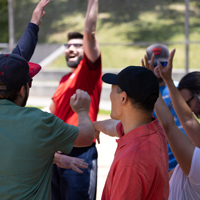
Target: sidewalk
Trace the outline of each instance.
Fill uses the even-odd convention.
[[[97,196],[96,200],[100,200],[103,189],[107,176],[108,173],[113,160],[115,151],[117,146],[116,139],[118,138],[108,136],[102,133],[100,133],[100,144],[97,143],[96,148],[97,146],[98,156],[98,169],[97,188]],[[98,120],[102,120],[110,118],[110,116],[105,115],[99,115],[98,118]]]

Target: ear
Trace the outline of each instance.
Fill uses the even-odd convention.
[[[126,104],[126,103],[128,99],[127,93],[123,91],[121,94],[121,101],[120,105],[122,105]]]
[[[25,89],[24,85],[23,85],[18,93],[18,96],[23,97],[24,97],[25,93]]]

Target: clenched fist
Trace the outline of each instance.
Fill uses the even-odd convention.
[[[91,101],[90,97],[88,93],[82,90],[78,89],[77,89],[75,94],[72,95],[70,99],[70,105],[74,112],[78,113],[83,111],[88,113],[89,111],[90,105],[90,101]]]

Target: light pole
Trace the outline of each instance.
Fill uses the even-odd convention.
[[[8,19],[9,23],[9,53],[11,53],[14,47],[14,20],[13,5],[13,0],[8,0],[8,17],[9,21]]]
[[[185,0],[185,56],[186,54],[185,67],[186,67],[185,72],[188,73],[189,69],[189,0]]]

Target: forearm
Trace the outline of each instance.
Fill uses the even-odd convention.
[[[188,175],[190,170],[193,152],[195,147],[193,144],[175,124],[173,117],[171,113],[162,98],[161,94],[159,94],[159,97],[155,105],[155,108],[156,114],[166,133],[168,141],[170,145],[172,151],[177,161],[185,174]]]
[[[79,147],[89,146],[93,143],[95,131],[92,123],[87,112],[79,112],[78,114],[77,112],[78,118],[78,123],[79,133],[74,143],[74,146]]]
[[[173,81],[168,81],[166,82],[169,89],[171,99],[176,113],[179,119],[179,120],[183,127],[185,131],[189,137],[196,146],[200,147],[200,134],[199,136],[200,129],[200,125],[198,121],[196,119],[194,115],[191,110],[182,97],[180,93],[173,83]]]
[[[93,123],[95,130],[97,130],[107,135],[114,137],[119,137],[117,133],[116,127],[119,122],[118,120],[109,119],[107,120],[101,121],[97,121]]]
[[[29,23],[26,29],[19,40],[15,48],[12,52],[13,54],[17,54],[21,56],[27,60],[28,61],[30,60],[34,52],[38,39],[38,35],[39,27],[36,25],[32,23]]]
[[[98,14],[98,0],[88,0],[88,4],[86,16],[85,20],[84,33],[84,34],[88,34],[93,35],[96,31],[96,26]]]
[[[89,0],[88,3],[87,11],[85,20],[84,31],[84,39],[83,37],[84,45],[84,53],[86,54],[90,61],[95,62],[98,57],[99,57],[100,53],[100,49],[96,36],[96,28],[98,13],[98,0]]]

